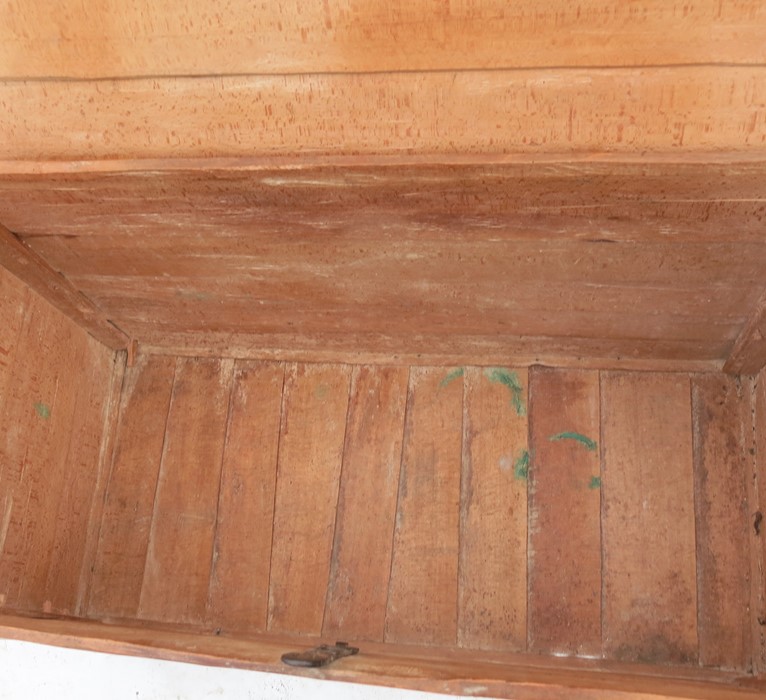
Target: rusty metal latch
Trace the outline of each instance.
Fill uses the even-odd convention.
[[[298,667],[314,668],[326,666],[341,658],[357,654],[359,650],[358,648],[349,646],[348,643],[339,641],[334,645],[321,645],[312,649],[300,652],[291,652],[283,654],[281,658],[282,662],[288,665]]]

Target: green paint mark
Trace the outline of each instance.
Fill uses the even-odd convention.
[[[597,448],[597,442],[578,432],[567,431],[549,437],[549,441],[557,441],[567,439],[572,439],[582,444],[590,451],[595,451]]]
[[[503,368],[493,368],[485,370],[485,375],[491,382],[500,383],[506,386],[511,393],[511,402],[518,416],[526,416],[526,410],[523,398],[523,389],[516,373]]]
[[[453,370],[448,373],[440,383],[440,388],[444,388],[449,385],[452,381],[463,376],[464,374],[464,368],[460,367]]]
[[[591,478],[589,484],[589,488],[592,489],[597,489],[601,487],[601,478],[598,476],[591,476]]]
[[[328,396],[329,392],[329,388],[326,384],[321,384],[316,387],[314,394],[316,399],[323,400]]]
[[[526,480],[528,478],[529,464],[530,459],[528,451],[524,448],[521,452],[514,465],[514,476],[518,479],[522,479]]]
[[[47,420],[51,417],[51,408],[43,402],[38,402],[34,404],[35,410],[40,418]]]

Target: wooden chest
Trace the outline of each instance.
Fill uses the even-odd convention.
[[[83,648],[446,692],[509,698],[757,698],[766,692],[766,20],[763,2],[564,0],[412,2],[189,2],[163,9],[143,0],[83,3],[24,0],[0,10],[0,636]],[[282,654],[340,640],[361,650],[319,670],[299,670],[281,663]]]

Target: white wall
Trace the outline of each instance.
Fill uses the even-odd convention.
[[[285,676],[232,669],[211,668],[181,663],[103,654],[0,639],[0,700],[125,700],[196,700],[224,698],[228,700],[364,700],[443,700],[448,696]]]

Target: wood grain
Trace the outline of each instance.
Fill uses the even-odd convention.
[[[751,400],[754,458],[750,463],[750,473],[746,482],[748,502],[748,531],[750,543],[750,578],[751,594],[750,603],[752,646],[753,670],[756,674],[766,675],[766,533],[763,520],[766,516],[766,370],[762,370],[759,375],[749,382],[752,391]],[[760,512],[761,519],[757,520]]]
[[[693,668],[654,669],[648,672],[645,666],[563,659],[513,654],[496,654],[488,656],[488,652],[454,652],[396,645],[367,643],[364,653],[312,673],[312,677],[367,684],[399,687],[464,696],[481,692],[500,698],[519,700],[667,700],[674,698],[713,700],[757,699],[763,697],[763,683],[737,674]],[[183,631],[66,620],[34,619],[3,615],[0,619],[0,634],[7,638],[103,652],[280,673],[291,673],[279,660],[284,651],[310,648],[317,639],[262,636],[246,640],[221,636],[193,634]],[[292,671],[303,676],[305,671]]]
[[[224,451],[208,607],[208,622],[225,631],[248,632],[265,631],[267,622],[268,597],[274,505],[284,371],[282,364],[238,362],[235,369]]]
[[[109,616],[132,618],[137,616],[152,522],[155,495],[166,430],[166,424],[173,387],[176,360],[170,357],[142,355],[135,366],[126,370],[121,401],[119,422],[93,570],[87,614],[92,617]]]
[[[319,365],[289,365],[286,373],[283,402],[274,519],[269,592],[268,627],[270,631],[320,635],[329,577],[350,387],[350,367]]]
[[[119,351],[114,354],[112,372],[104,412],[103,435],[99,451],[96,481],[92,497],[85,538],[83,559],[81,568],[77,603],[75,613],[77,617],[87,617],[91,595],[93,578],[102,525],[106,508],[107,492],[111,476],[119,427],[121,403],[127,365],[127,351]]]
[[[684,3],[647,0],[628,6],[589,0],[574,7],[565,0],[548,1],[528,0],[510,6],[497,0],[479,5],[463,2],[444,7],[428,2],[355,3],[349,0],[337,0],[309,7],[285,0],[258,6],[239,0],[211,8],[203,2],[160,8],[144,0],[93,2],[87,12],[73,0],[50,6],[40,0],[26,0],[8,14],[0,32],[0,62],[3,78],[82,78],[157,75],[263,74],[462,69],[578,65],[647,65],[709,63],[763,63],[766,57],[762,42],[766,19],[762,5],[754,0],[721,5],[705,0]]]
[[[164,238],[149,234],[162,232],[173,239],[180,226],[220,238],[253,230],[273,235],[344,230],[382,236],[400,228],[417,227],[422,236],[451,236],[491,229],[500,236],[529,239],[695,242],[761,242],[766,163],[755,154],[720,153],[694,157],[645,154],[639,157],[560,155],[556,156],[420,155],[363,158],[302,156],[299,162],[289,158],[190,159],[27,164],[28,173],[15,172],[25,164],[4,162],[0,168],[0,220],[34,246],[29,236],[145,236],[152,247],[163,245]],[[725,232],[725,223],[737,219],[737,226]]]
[[[184,359],[178,361],[167,420],[166,433],[157,485],[138,612],[138,617],[143,619],[200,624],[205,620],[212,558],[223,450],[234,362],[228,361]]]
[[[740,379],[716,375],[701,375],[692,379],[692,402],[695,461],[695,495],[698,595],[698,626],[700,663],[704,665],[746,670],[753,664],[751,657],[749,525],[746,480],[748,476],[748,450],[752,442],[752,430],[750,396]]]
[[[90,300],[73,287],[69,281],[60,275],[43,259],[27,247],[10,231],[0,224],[0,264],[18,277],[65,315],[81,326],[91,335],[102,343],[113,349],[121,349],[127,346],[128,339]]]
[[[764,294],[756,304],[752,306],[749,317],[738,336],[726,360],[723,369],[726,373],[735,374],[756,375],[766,364],[766,294]]]
[[[659,664],[696,662],[698,658],[697,608],[691,414],[689,377],[682,375],[616,373],[606,372],[601,378],[602,454],[603,639],[604,653],[614,658]]]
[[[34,244],[83,291],[145,345],[167,344],[166,334],[197,333],[199,346],[214,340],[216,332],[270,336],[273,344],[278,334],[294,331],[296,336],[317,336],[329,344],[332,337],[350,336],[347,345],[374,353],[386,337],[402,353],[423,333],[450,335],[456,347],[469,348],[474,338],[533,336],[536,352],[556,339],[569,338],[573,350],[558,355],[593,355],[588,343],[624,340],[613,353],[634,358],[642,353],[641,339],[652,359],[676,358],[664,343],[686,345],[684,359],[719,359],[727,353],[746,319],[746,307],[757,299],[766,250],[762,243],[620,243],[606,245],[591,241],[539,241],[506,239],[488,232],[461,233],[449,238],[405,229],[376,237],[349,231],[323,233],[323,246],[314,246],[315,235],[302,232],[279,237],[254,230],[250,234],[223,237],[186,234],[141,237],[139,241],[123,236],[34,237]],[[295,348],[300,341],[284,340],[284,347]],[[366,344],[358,339],[369,333]],[[622,313],[629,304],[633,313]]]
[[[461,433],[463,394],[462,381],[453,381],[444,386],[445,371],[433,368],[412,368],[410,374],[391,573],[385,632],[385,642],[454,646],[457,638],[457,622],[461,449],[462,437]]]
[[[406,367],[361,367],[352,370],[351,390],[333,548],[322,632],[324,636],[360,640],[383,641],[392,554],[392,545],[402,453],[405,408],[409,373]]]
[[[530,371],[529,553],[528,601],[529,605],[527,635],[530,651],[600,656],[602,651],[601,627],[602,549],[601,530],[600,397],[599,372],[549,369],[535,366]]]
[[[482,368],[464,368],[464,386],[463,443],[459,547],[458,616],[458,647],[523,651],[526,647],[527,599],[526,553],[527,529],[527,474],[529,462],[527,412],[527,374],[524,369]],[[442,381],[446,381],[457,372],[453,370]]]
[[[494,366],[511,363],[514,367],[538,364],[561,367],[622,369],[678,372],[701,371],[720,371],[723,362],[719,359],[725,352],[725,346],[711,348],[701,342],[670,342],[631,340],[606,341],[597,339],[529,337],[498,335],[492,337],[413,334],[404,339],[376,334],[320,335],[308,336],[300,332],[260,335],[225,332],[163,333],[143,324],[140,335],[145,340],[144,351],[162,355],[196,357],[226,357],[295,362],[313,362],[387,365],[391,364],[440,366],[447,367],[475,364]]]
[[[758,66],[705,66],[598,68],[427,72],[178,78],[152,78],[74,82],[49,80],[0,82],[0,103],[5,115],[0,127],[0,160],[77,160],[126,158],[228,157],[279,154],[497,153],[619,153],[765,150],[766,146],[766,119],[756,98],[766,86],[766,67]]]
[[[30,291],[0,267],[0,322],[0,465],[0,607],[73,613],[78,601],[79,574],[85,551],[85,535],[96,474],[113,353],[98,343],[38,295]],[[76,469],[77,480],[70,478]]]

